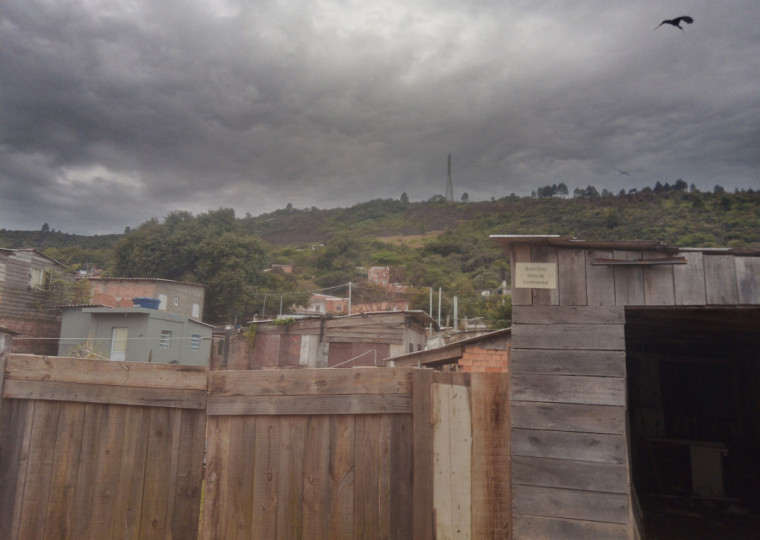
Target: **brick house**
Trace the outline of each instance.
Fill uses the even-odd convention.
[[[61,263],[33,249],[12,249],[0,248],[0,326],[16,333],[11,352],[20,353],[45,354],[55,354],[58,346],[56,339],[60,336],[61,319],[56,304],[66,299],[57,298],[68,285],[74,286],[75,278]]]
[[[192,318],[198,320],[202,320],[205,291],[205,287],[199,284],[156,278],[113,278],[95,277],[89,279],[92,303],[113,307],[132,307],[134,298],[154,298],[160,300],[159,310]]]

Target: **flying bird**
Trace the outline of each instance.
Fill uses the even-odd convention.
[[[655,30],[664,24],[669,24],[677,28],[682,31],[684,30],[680,25],[682,21],[688,24],[692,24],[695,20],[689,16],[681,16],[670,20],[665,20],[660,23],[655,29]]]

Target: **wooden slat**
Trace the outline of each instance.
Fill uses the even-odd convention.
[[[95,501],[95,490],[91,488],[95,482],[101,437],[105,430],[104,421],[106,417],[106,406],[88,403],[85,407],[82,434],[83,443],[80,450],[78,472],[76,482],[77,489],[74,494],[73,503],[74,509],[73,513],[74,517],[71,538],[88,538],[92,520],[95,516],[89,511],[93,508]]]
[[[514,456],[511,463],[513,484],[548,487],[565,488],[579,490],[628,494],[628,470],[625,464],[600,463],[522,456]]]
[[[513,485],[513,512],[519,514],[564,518],[591,520],[595,521],[624,524],[628,522],[628,502],[627,495],[622,494],[598,492],[587,492],[575,490],[517,485]]]
[[[649,306],[675,305],[675,295],[674,272],[673,265],[656,265],[654,266],[648,266],[643,268],[645,304]],[[644,259],[654,259],[663,258],[663,254],[657,253],[646,252],[642,255]]]
[[[732,305],[738,303],[738,287],[734,257],[731,255],[709,255],[705,254],[703,259],[705,272],[706,296],[707,305]]]
[[[21,380],[120,386],[165,389],[169,388],[206,391],[208,368],[198,366],[185,366],[151,363],[125,362],[59,357],[13,354],[8,359],[8,379]]]
[[[472,453],[474,457],[472,463],[472,539],[509,539],[511,530],[510,431],[509,378],[507,374],[491,374],[473,373],[471,380],[472,424]]]
[[[303,416],[290,416],[280,418],[281,426],[279,469],[279,482],[277,488],[277,539],[302,538],[304,533],[302,529],[303,519],[303,470],[305,449],[303,443],[305,437],[307,417]]]
[[[617,377],[626,377],[626,351],[592,351],[533,349],[513,349],[510,359],[510,370],[514,373],[558,374],[577,375],[587,375]]]
[[[531,248],[531,254],[532,262],[537,262],[558,263],[558,248],[551,246],[532,245]],[[533,305],[542,306],[555,305],[559,305],[559,288],[553,289],[532,289]]]
[[[511,419],[513,427],[531,429],[625,435],[625,407],[617,406],[556,403],[513,401],[511,405]]]
[[[625,320],[624,308],[612,306],[522,306],[513,308],[513,324],[588,324],[592,323],[605,324],[623,324]]]
[[[433,374],[432,370],[423,369],[414,371],[413,425],[414,441],[414,509],[413,538],[433,538],[434,524],[433,495],[432,491],[433,481],[433,443],[432,392]]]
[[[644,305],[645,301],[643,275],[642,267],[614,266],[615,286],[615,302],[617,306],[634,305]],[[640,252],[624,251],[615,251],[613,255],[615,259],[624,260],[636,260],[640,259],[642,255]]]
[[[330,539],[335,538],[354,538],[354,476],[356,472],[355,461],[355,416],[348,415],[330,416],[330,448],[327,526],[326,537]]]
[[[201,409],[205,408],[206,396],[205,390],[185,390],[153,388],[142,388],[106,385],[40,381],[18,380],[6,380],[3,398],[79,402],[160,407]]]
[[[256,417],[230,416],[223,425],[228,432],[226,436],[230,447],[224,451],[223,471],[224,483],[220,488],[225,490],[224,506],[225,536],[232,538],[250,538],[252,531],[253,487],[254,461],[251,456],[255,448]]]
[[[390,482],[389,489],[390,507],[389,511],[390,527],[390,537],[401,540],[405,539],[412,540],[414,499],[413,498],[413,437],[412,414],[407,415],[394,415],[388,417],[391,423],[390,442]]]
[[[516,263],[521,262],[531,262],[531,247],[527,244],[515,244],[511,246],[511,285],[513,306],[531,305],[533,303],[532,296],[532,289],[526,288],[517,288],[515,285],[515,273]]]
[[[179,445],[178,465],[174,509],[170,522],[172,538],[186,538],[191,539],[197,536],[200,513],[201,491],[203,471],[203,462],[205,447],[206,416],[204,411],[198,410],[182,410],[182,427]],[[251,448],[247,448],[247,455],[249,459]]]
[[[617,405],[624,406],[626,402],[626,386],[624,378],[529,374],[512,374],[510,393],[513,400],[548,402],[573,403],[604,405]]]
[[[706,296],[703,254],[700,252],[682,252],[681,254],[686,260],[688,264],[682,265],[677,265],[673,268],[674,276],[675,300],[676,305],[702,305],[706,304]]]
[[[760,304],[760,257],[736,257],[735,261],[737,278],[738,294],[738,299],[740,304],[751,304],[756,305]]]
[[[140,538],[148,539],[153,538],[159,539],[166,537],[167,523],[167,513],[168,501],[166,495],[166,487],[171,480],[173,436],[175,435],[175,423],[179,421],[179,411],[169,409],[152,407],[150,413],[150,424],[148,436],[147,455],[142,503],[140,531]]]
[[[585,306],[587,302],[586,257],[586,251],[581,249],[558,249],[558,280],[560,304],[564,306]]]
[[[412,409],[412,399],[410,394],[397,394],[381,395],[369,394],[359,395],[313,396],[257,396],[212,397],[208,398],[207,414],[211,416],[220,415],[239,415],[243,414],[264,415],[302,415],[325,414],[371,414],[410,413]]]
[[[614,435],[513,428],[511,444],[513,456],[527,456],[576,460],[606,463],[625,463],[627,459],[625,435]]]
[[[411,393],[412,368],[387,368],[383,369],[363,368],[329,370],[321,369],[277,370],[255,371],[215,371],[209,373],[208,390],[210,396],[277,396],[345,394],[374,394]]]
[[[614,252],[608,251],[588,251],[586,255],[587,297],[587,302],[589,306],[615,306],[615,276],[613,267],[605,266],[598,266],[591,264],[598,258],[611,258]]]
[[[380,440],[383,435],[381,428],[381,417],[357,416],[355,422],[355,434],[356,440],[354,461],[358,466],[354,472],[354,503],[353,507],[354,515],[354,538],[368,538],[375,534],[380,529],[380,518],[379,514],[380,498],[377,481],[381,475],[381,469]]]
[[[607,325],[597,324],[563,324],[541,325],[517,324],[512,326],[512,339],[513,349],[522,348],[527,349],[532,348],[536,349],[541,348],[589,350],[625,350],[624,330],[623,325],[611,324]]]
[[[256,419],[256,427],[255,438],[257,442],[253,452],[253,457],[255,466],[253,480],[253,498],[255,502],[252,513],[253,538],[276,538],[277,528],[278,502],[278,488],[280,481],[280,433],[281,419],[273,417],[265,417]],[[212,539],[221,537],[204,534],[204,538]],[[209,418],[210,425],[217,418]]]
[[[308,531],[309,537],[315,540],[328,540],[327,530],[329,484],[330,440],[330,416],[310,416],[307,421],[305,444],[306,450],[304,458],[303,485],[303,531]]]
[[[575,540],[603,539],[607,540],[628,539],[628,526],[624,524],[610,523],[604,523],[596,521],[563,519],[539,516],[530,516],[515,514],[514,519],[514,540],[554,539]]]

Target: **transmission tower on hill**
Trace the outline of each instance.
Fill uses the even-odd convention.
[[[451,155],[449,152],[448,157],[448,172],[446,189],[445,193],[445,197],[447,201],[453,202],[454,198],[452,178]]]

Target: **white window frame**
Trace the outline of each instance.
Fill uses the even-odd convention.
[[[167,349],[171,347],[172,331],[168,330],[160,330],[160,340],[159,345],[161,349]]]
[[[201,337],[201,335],[197,334],[191,334],[190,345],[190,350],[193,351],[200,351]]]
[[[31,270],[31,272],[29,284],[31,288],[39,290],[48,290],[50,287],[50,283],[52,279],[52,272],[48,269],[34,268],[34,266]]]

